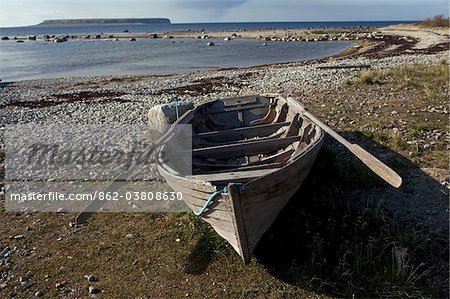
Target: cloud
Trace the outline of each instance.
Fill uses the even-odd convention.
[[[230,16],[232,21],[232,17],[229,13],[237,9],[251,0],[175,0],[174,6],[176,11],[176,15],[181,16],[176,18],[185,22],[190,22],[193,18],[195,22],[210,21],[217,22],[224,21],[228,21],[228,17]],[[187,17],[192,18],[188,21]]]
[[[448,15],[448,5],[447,0],[379,0],[375,1],[367,0],[323,0],[305,1],[285,0],[281,6],[279,2],[268,0],[249,0],[245,4],[234,10],[228,13],[228,17],[235,21],[345,21],[365,21],[388,20],[420,20],[438,14],[443,14]]]
[[[387,20],[419,20],[439,14],[448,15],[448,0],[285,0],[281,1],[277,0],[77,0],[0,0],[0,27],[26,25],[38,23],[45,19],[65,18],[118,17],[168,17],[175,23],[201,22],[272,21],[330,21]]]
[[[192,10],[213,11],[220,11],[224,12],[244,4],[249,0],[180,0],[175,3],[179,8]]]

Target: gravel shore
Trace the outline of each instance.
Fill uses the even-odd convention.
[[[312,93],[324,90],[332,90],[346,79],[356,76],[361,70],[358,66],[369,65],[375,69],[381,69],[412,64],[428,64],[437,63],[448,58],[449,52],[442,52],[434,55],[405,55],[380,59],[371,59],[362,57],[343,59],[329,59],[324,62],[309,62],[257,67],[246,69],[234,69],[159,76],[86,77],[35,80],[16,82],[11,84],[3,83],[0,93],[0,104],[2,108],[1,126],[31,122],[42,123],[71,123],[90,124],[113,123],[146,123],[146,113],[152,106],[170,101],[175,94],[186,100],[191,100],[196,104],[214,99],[236,96],[243,92],[292,94],[293,93]],[[355,68],[335,68],[319,69],[323,66],[356,66]],[[186,87],[182,93],[176,90],[181,87]]]

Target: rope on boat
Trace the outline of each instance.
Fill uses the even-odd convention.
[[[207,208],[211,203],[214,198],[218,195],[223,193],[227,193],[229,188],[225,187],[223,189],[213,192],[206,202],[202,208],[197,212],[193,211],[193,213],[197,216],[201,216]]]
[[[193,212],[196,216],[200,216],[204,213],[207,208],[211,203],[214,198],[218,195],[223,193],[227,193],[228,192],[228,188],[225,186],[223,189],[213,192],[206,202],[202,208],[197,212],[193,211]],[[243,189],[244,185],[243,183],[234,183],[241,188],[241,190]]]

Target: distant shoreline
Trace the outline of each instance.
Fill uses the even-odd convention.
[[[191,29],[195,30],[202,28],[209,31],[213,26],[217,31],[222,29],[227,30],[250,29],[254,30],[257,29],[286,29],[329,28],[347,28],[347,29],[359,27],[364,28],[368,28],[383,27],[391,25],[404,24],[412,24],[420,21],[347,21],[319,21],[315,22],[311,21],[305,22],[300,21],[266,22],[201,22],[187,23],[183,22],[179,23],[173,23],[168,19],[170,23],[152,24],[155,25],[166,25],[173,26],[175,31]],[[28,25],[0,27],[0,32],[3,30],[10,30],[12,31],[26,28],[53,27],[65,27],[62,25],[53,25],[38,26],[44,22],[41,23]],[[118,26],[123,25],[127,26],[134,25],[142,26],[142,22],[136,22],[136,20],[143,20],[130,18],[128,20],[133,20],[130,22],[122,22],[115,24],[104,24],[111,26]],[[94,26],[101,25],[103,24],[88,24]],[[118,19],[121,20],[126,20],[128,19]]]
[[[93,18],[91,19],[61,19],[45,20],[41,23],[32,26],[32,27],[51,26],[88,26],[97,25],[95,26],[104,25],[144,25],[165,24],[169,25],[171,23],[170,19],[166,18]]]

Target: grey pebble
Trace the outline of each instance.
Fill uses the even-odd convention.
[[[66,284],[68,282],[64,281],[63,282],[57,283],[55,284],[55,288],[59,289],[63,288]]]
[[[101,292],[102,292],[102,290],[93,286],[89,286],[88,290],[89,292],[89,294],[97,294]]]
[[[98,280],[98,278],[96,276],[92,275],[84,275],[84,278],[91,282],[97,282]]]

